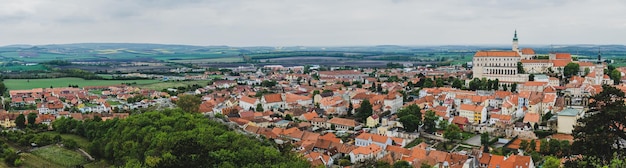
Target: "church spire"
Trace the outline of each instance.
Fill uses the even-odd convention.
[[[601,54],[600,47],[598,49],[598,53],[597,60],[598,58],[597,63],[597,64],[601,64],[602,62],[601,58]]]
[[[513,39],[512,44],[513,42],[512,46],[512,50],[518,52],[519,52],[519,47],[517,35],[517,31],[515,30]]]

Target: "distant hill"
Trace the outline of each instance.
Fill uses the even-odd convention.
[[[370,59],[396,61],[424,60],[430,57],[458,57],[452,59],[465,59],[474,52],[480,50],[510,50],[509,45],[455,45],[421,46],[386,45],[368,46],[291,46],[279,47],[265,46],[243,47],[221,46],[205,46],[170,44],[130,43],[75,43],[73,44],[60,44],[38,45],[19,44],[0,47],[0,56],[6,61],[40,62],[54,60],[83,61],[120,61],[139,60],[144,61],[201,60],[209,62],[213,60],[226,60],[241,61],[240,56],[249,56],[253,59],[270,59],[299,56],[307,56],[312,57],[319,56],[346,57],[350,59]],[[577,45],[536,45],[520,46],[533,48],[539,54],[546,54],[552,52],[567,52],[575,55],[590,56],[596,56],[599,48],[605,57],[626,57],[626,45],[599,45],[579,44]],[[409,59],[402,57],[417,57]]]

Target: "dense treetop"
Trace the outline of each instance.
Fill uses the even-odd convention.
[[[568,164],[565,167],[587,167],[592,165],[590,164],[605,165],[611,164],[614,159],[622,160],[626,159],[626,150],[623,149],[626,147],[626,133],[625,129],[626,121],[626,114],[624,101],[625,93],[615,87],[604,85],[603,91],[593,97],[593,102],[589,104],[590,110],[586,116],[578,120],[579,124],[575,126],[572,134],[575,139],[573,150],[574,154],[581,154],[585,158],[575,161],[578,163]]]
[[[159,112],[149,112],[137,115],[133,115],[124,120],[117,119],[104,121],[92,120],[82,122],[71,119],[62,119],[55,121],[53,125],[55,129],[61,132],[74,133],[89,138],[92,142],[89,152],[96,157],[105,159],[118,166],[131,167],[309,167],[308,162],[298,157],[292,152],[279,151],[272,142],[251,137],[231,130],[225,125],[205,118],[198,114],[185,113],[178,109],[176,110],[166,110]]]

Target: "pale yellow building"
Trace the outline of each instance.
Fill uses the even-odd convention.
[[[583,117],[584,114],[583,109],[579,109],[569,108],[563,110],[557,114],[557,131],[558,133],[571,134],[574,127],[577,123],[577,120],[582,117]]]

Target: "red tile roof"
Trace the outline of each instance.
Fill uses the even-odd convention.
[[[251,104],[256,104],[254,103],[258,100],[256,98],[252,98],[247,96],[242,96],[240,100],[241,101]]]
[[[572,58],[570,53],[556,53],[555,55],[557,56],[554,58],[559,59],[566,59],[571,60]]]
[[[520,57],[519,53],[514,51],[479,51],[475,53],[474,57]]]
[[[533,123],[538,123],[539,121],[540,115],[537,113],[526,113],[523,120],[524,123],[530,122]]]
[[[282,101],[282,97],[281,94],[277,93],[278,94],[268,94],[264,95],[265,101],[267,103],[273,103],[280,102]]]
[[[362,139],[366,140],[371,138],[373,142],[384,143],[382,144],[386,143],[389,137],[376,134],[367,133],[363,133],[356,137],[358,139]]]
[[[339,125],[349,126],[352,127],[356,127],[357,123],[356,121],[352,119],[348,119],[336,117],[333,118],[328,121],[328,122],[332,124]]]
[[[564,67],[569,63],[572,61],[570,60],[550,60],[553,64],[554,67]]]
[[[526,55],[530,55],[535,54],[535,51],[531,48],[524,48],[521,50],[522,54]]]

